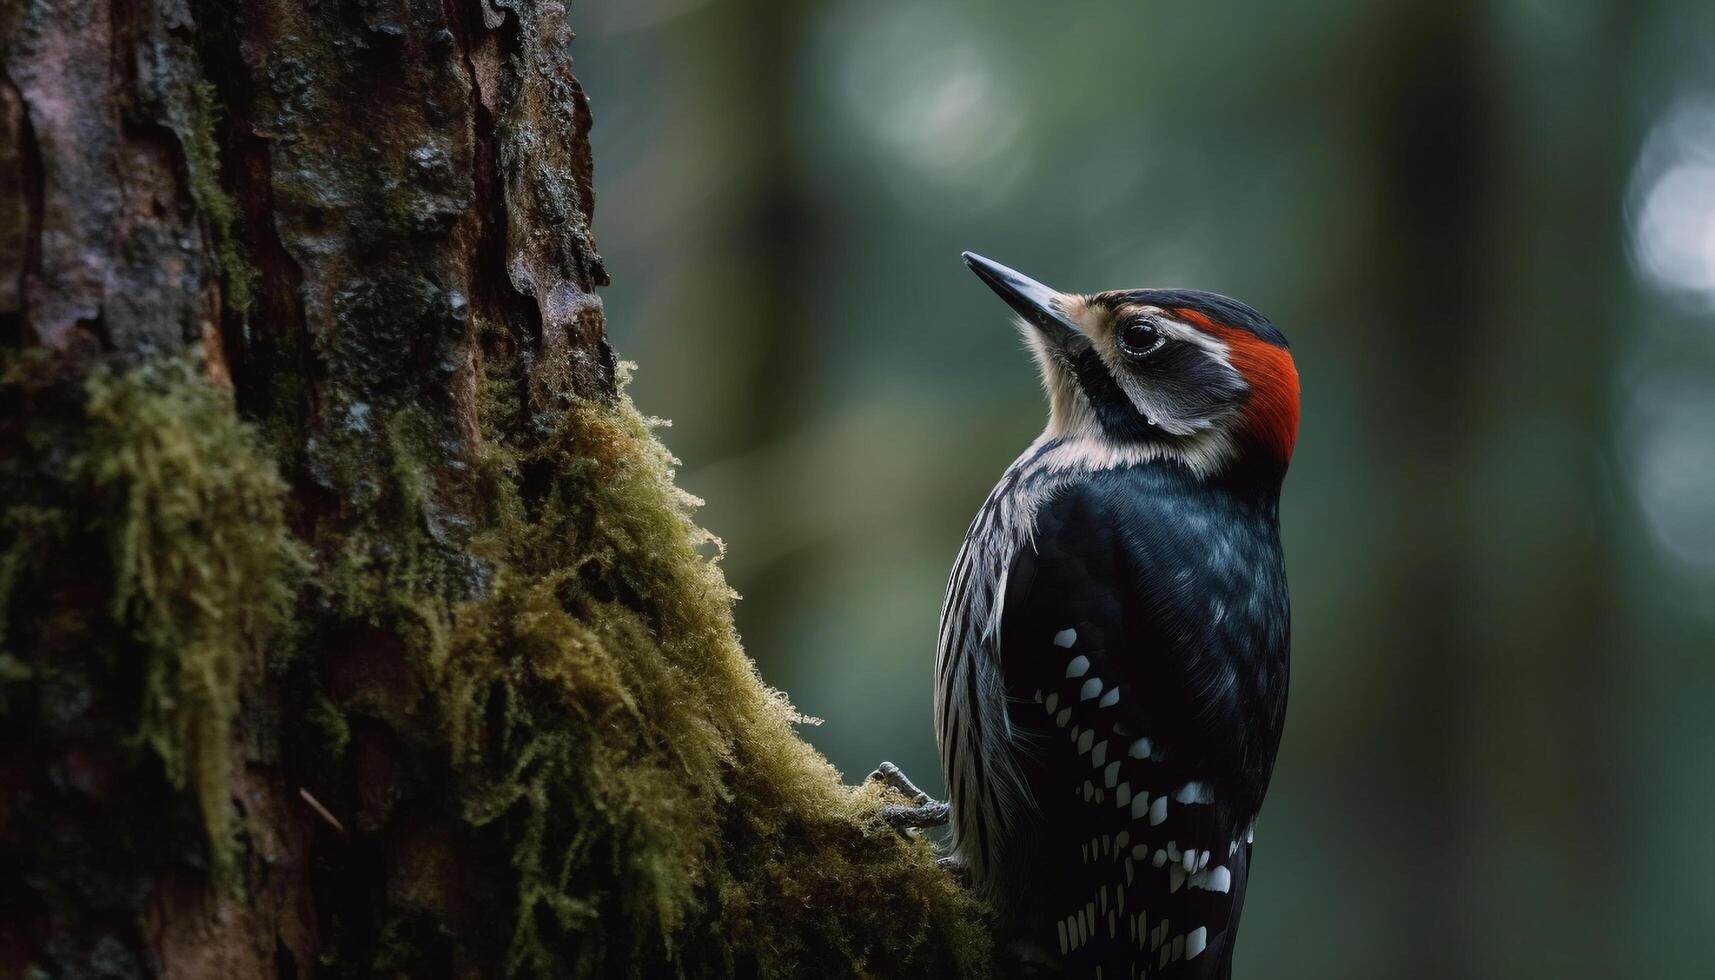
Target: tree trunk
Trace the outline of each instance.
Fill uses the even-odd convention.
[[[795,732],[792,708],[757,679],[732,630],[729,591],[647,424],[625,400],[595,289],[606,281],[591,235],[589,106],[572,72],[566,9],[539,0],[0,0],[0,745],[0,977],[84,977],[957,975],[988,969],[982,917],[928,852],[877,821],[877,790],[852,790]]]

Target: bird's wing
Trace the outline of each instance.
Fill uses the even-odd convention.
[[[1037,790],[1041,824],[1033,881],[1047,883],[1031,900],[1048,946],[1060,948],[1070,965],[1103,965],[1106,977],[1128,976],[1134,963],[1154,975],[1221,976],[1230,965],[1230,950],[1247,879],[1251,819],[1224,791],[1231,779],[1221,731],[1233,685],[1221,683],[1219,658],[1185,648],[1197,633],[1184,628],[1184,586],[1157,580],[1178,567],[1171,539],[1143,543],[1118,529],[1150,518],[1129,510],[1123,496],[1095,488],[1066,490],[1040,509],[1033,541],[1022,547],[1009,572],[999,644],[1010,712],[1028,782]]]

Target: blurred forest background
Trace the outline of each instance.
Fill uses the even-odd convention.
[[[1237,959],[1242,977],[1707,977],[1715,909],[1715,527],[1715,9],[1705,0],[1409,0],[1247,4],[902,0],[631,0],[576,5],[578,74],[594,98],[598,239],[615,281],[605,295],[617,349],[643,365],[630,391],[644,411],[674,420],[666,436],[708,527],[726,540],[741,629],[766,678],[826,723],[806,733],[854,781],[885,757],[939,790],[930,719],[932,643],[945,576],[967,522],[999,473],[1039,430],[1046,409],[1002,306],[958,262],[972,248],[1067,290],[1189,284],[1239,296],[1274,318],[1290,337],[1304,384],[1304,423],[1283,509],[1297,630],[1291,707]]]

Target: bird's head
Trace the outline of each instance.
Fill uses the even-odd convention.
[[[1017,312],[1025,339],[1035,354],[1050,401],[1049,436],[1084,443],[1102,466],[1149,460],[1178,461],[1203,478],[1221,473],[1240,462],[1283,474],[1293,451],[1299,415],[1299,379],[1284,336],[1266,319],[1246,305],[1214,293],[1181,289],[1142,289],[1083,294],[1061,293],[989,259],[965,252],[965,263]]]

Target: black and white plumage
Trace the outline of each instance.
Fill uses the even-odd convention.
[[[936,734],[948,787],[954,857],[1001,913],[1027,957],[1064,976],[1227,976],[1250,866],[1253,829],[1272,771],[1286,704],[1289,609],[1278,531],[1278,496],[1297,427],[1297,378],[1281,334],[1247,306],[1210,294],[1177,289],[1062,295],[988,260],[966,255],[973,269],[1016,309],[1043,373],[1052,406],[1047,431],[1008,469],[973,521],[950,577],[940,629],[936,670]]]

